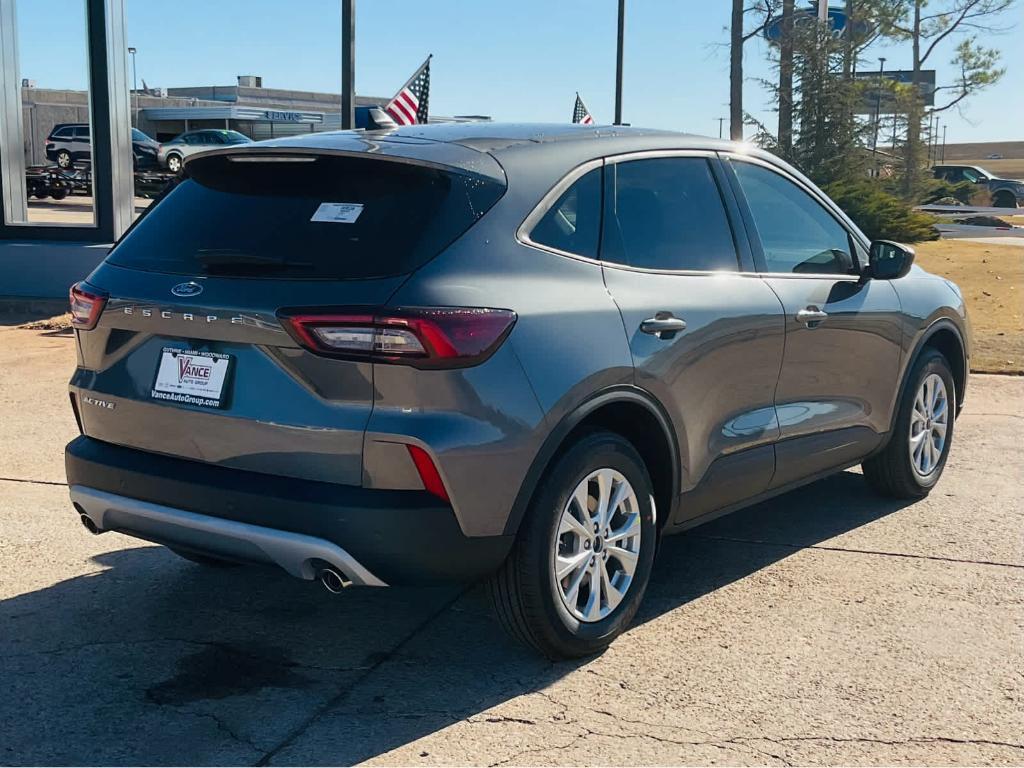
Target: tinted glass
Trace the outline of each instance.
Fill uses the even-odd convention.
[[[719,190],[708,161],[702,158],[660,158],[617,163],[607,168],[605,234],[602,246],[602,259],[635,267],[664,270],[737,271],[738,267],[736,248]]]
[[[53,134],[54,138],[71,138],[73,135],[73,129],[69,127],[65,127],[58,130]]]
[[[88,126],[83,126],[81,127],[75,127],[74,134],[75,138],[82,139],[90,139],[90,130]]]
[[[246,136],[236,131],[221,131],[219,135],[222,143],[227,144],[234,144],[249,143],[252,141]]]
[[[829,212],[811,196],[795,184],[779,174],[764,167],[744,162],[735,162],[734,167],[751,212],[764,253],[767,272],[778,273],[847,274],[853,272],[853,261],[850,255],[850,240],[847,232]]]
[[[530,237],[535,243],[591,258],[597,258],[601,203],[601,169],[595,169],[585,174],[567,189],[532,230]]]
[[[138,221],[107,258],[115,265],[171,273],[257,277],[327,279],[364,278],[406,274],[429,260],[478,220],[504,192],[504,186],[488,180],[400,163],[360,158],[317,157],[312,162],[234,162],[223,156],[201,156],[189,164],[187,176]]]
[[[132,128],[131,131],[133,141],[137,141],[144,142],[152,140],[148,136],[138,129]]]

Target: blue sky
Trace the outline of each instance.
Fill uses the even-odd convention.
[[[357,0],[357,93],[390,96],[429,53],[433,53],[431,111],[436,114],[488,114],[499,120],[568,121],[577,89],[599,123],[613,120],[616,0],[429,0]],[[340,0],[173,0],[128,0],[129,44],[138,48],[138,74],[151,86],[230,85],[238,74],[262,74],[265,86],[334,92],[340,88]],[[718,117],[728,115],[728,0],[628,0],[627,7],[624,117],[634,124],[718,135]],[[36,80],[39,87],[84,88],[84,0],[18,0],[21,76]],[[1003,50],[1008,73],[998,85],[969,101],[962,116],[947,111],[948,142],[1024,140],[1024,27],[1019,6],[1005,21],[1015,28],[986,42]],[[746,46],[745,109],[775,128],[768,96],[754,80],[772,76],[761,41]],[[909,66],[908,47],[875,52],[888,58],[887,68]],[[940,84],[954,75],[948,65],[954,44],[947,44],[936,62]]]

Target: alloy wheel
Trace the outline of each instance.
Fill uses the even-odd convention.
[[[621,473],[609,468],[602,468],[592,472],[577,485],[563,509],[555,535],[552,557],[553,580],[563,604],[574,618],[587,623],[600,621],[613,612],[628,592],[638,564],[642,529],[638,501],[633,487]]]
[[[936,470],[941,460],[945,446],[949,414],[949,404],[945,383],[939,375],[931,373],[922,382],[915,397],[910,422],[909,451],[912,466],[916,475],[921,478],[926,478]]]

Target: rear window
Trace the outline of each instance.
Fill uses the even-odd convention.
[[[399,162],[365,158],[309,156],[279,162],[239,160],[239,155],[207,157],[190,162],[187,176],[135,224],[108,257],[109,264],[174,274],[309,279],[359,279],[403,275],[426,263],[475,223],[503,194],[505,186],[490,179]]]

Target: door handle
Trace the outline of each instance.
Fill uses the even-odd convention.
[[[796,319],[811,328],[815,327],[828,317],[828,313],[816,306],[812,305],[804,309],[800,310],[796,313]]]
[[[669,312],[659,312],[654,318],[650,318],[641,322],[640,329],[644,333],[657,336],[659,338],[671,338],[671,334],[682,331],[686,329],[686,322],[680,318],[676,318]],[[667,337],[661,334],[669,334]]]

